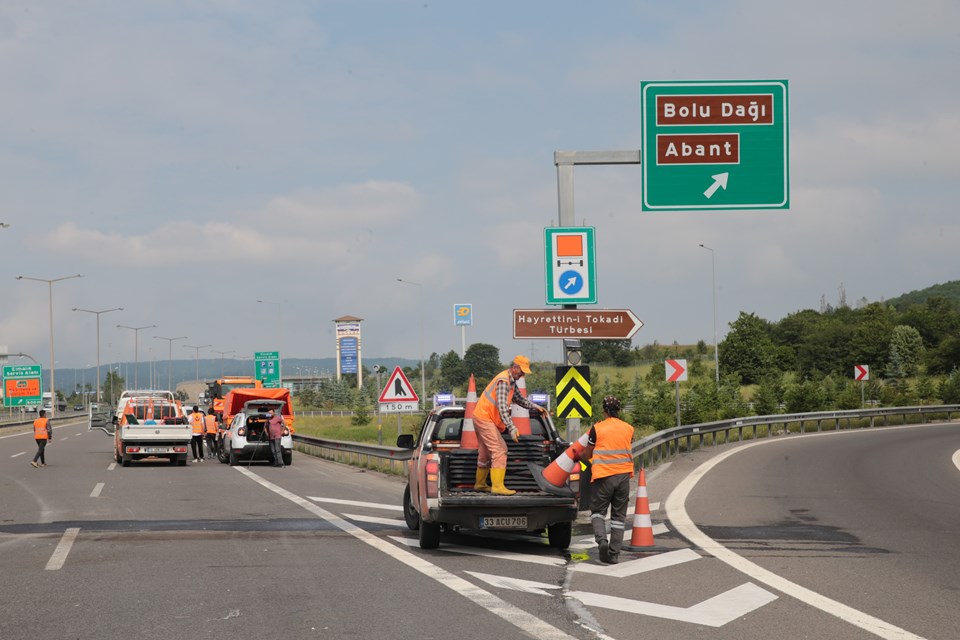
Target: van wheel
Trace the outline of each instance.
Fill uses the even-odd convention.
[[[124,454],[121,459],[121,465],[124,467],[129,467],[131,463],[131,458],[128,456]]]
[[[560,522],[551,524],[547,528],[548,539],[550,548],[564,549],[568,548],[571,542],[572,534],[572,522]]]
[[[403,496],[403,513],[406,524],[410,530],[418,530],[420,526],[420,518],[412,503],[410,488],[408,484],[405,488]]]
[[[435,549],[439,547],[441,527],[440,523],[432,522],[426,522],[421,520],[419,530],[419,545],[421,549]]]

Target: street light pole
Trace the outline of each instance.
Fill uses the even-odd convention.
[[[423,284],[398,278],[396,280],[399,282],[419,287],[419,299],[420,311],[419,315],[420,327],[420,357],[421,379],[421,401],[426,407],[425,382],[424,357],[424,342],[423,303]]]
[[[168,341],[168,390],[173,391],[172,386],[172,376],[171,372],[172,368],[172,342],[181,339],[186,339],[188,336],[172,337],[154,336],[155,339],[163,339]]]
[[[235,353],[235,350],[223,351],[215,350],[211,349],[212,352],[220,354],[221,358],[221,377],[224,377],[224,355],[230,353]]]
[[[18,280],[30,280],[48,283],[49,328],[50,354],[50,376],[51,398],[51,414],[55,415],[57,411],[57,400],[55,382],[55,358],[54,339],[53,316],[53,299],[52,292],[54,283],[65,280],[75,278],[82,278],[83,274],[77,274],[73,275],[52,279],[46,279],[24,276],[20,275],[15,278]]]
[[[96,345],[97,352],[96,356],[97,364],[96,400],[98,404],[102,401],[100,391],[100,314],[116,311],[122,311],[124,308],[116,308],[97,311],[79,308],[73,308],[72,310],[76,312],[77,311],[95,314],[96,318],[97,346]]]
[[[711,255],[712,275],[713,305],[713,324],[714,334],[715,356],[715,370],[716,382],[719,386],[719,366],[718,353],[719,349],[718,342],[716,312],[717,308],[716,303],[715,261],[715,250],[700,242],[699,246],[710,251]]]
[[[138,365],[139,361],[138,356],[138,338],[140,330],[148,328],[154,328],[158,325],[150,325],[135,327],[117,324],[117,328],[123,328],[133,330],[135,334],[135,375],[134,388],[139,390],[138,377]]]
[[[199,373],[199,350],[203,348],[207,348],[213,345],[209,344],[205,345],[201,345],[197,346],[193,345],[182,345],[186,348],[192,348],[196,349],[196,378],[197,382],[200,382]]]

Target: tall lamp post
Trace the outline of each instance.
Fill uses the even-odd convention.
[[[715,261],[714,249],[700,242],[699,246],[711,252],[712,280],[713,302],[713,324],[714,334],[715,356],[715,371],[716,381],[719,386],[719,366],[718,353],[719,349],[718,342],[716,312],[717,308],[716,303]]]
[[[399,282],[419,287],[419,299],[418,303],[421,307],[419,316],[420,326],[420,357],[421,379],[421,401],[426,407],[425,382],[424,357],[424,330],[422,300],[423,284],[399,278],[395,279]]]
[[[191,348],[196,349],[196,378],[197,382],[200,382],[199,373],[199,350],[213,345],[207,344],[205,345],[182,345],[186,348]]]
[[[154,336],[155,339],[163,339],[168,341],[168,390],[173,391],[172,386],[172,377],[171,373],[172,369],[172,342],[178,340],[187,338],[187,336],[174,337]]]
[[[211,349],[212,352],[220,354],[221,358],[221,377],[225,376],[224,375],[224,358],[225,354],[230,354],[235,353],[235,350],[223,351],[215,350]]]
[[[97,375],[96,388],[96,400],[98,404],[102,401],[100,391],[100,315],[106,313],[116,311],[122,311],[124,308],[116,308],[98,311],[79,308],[74,308],[71,310],[82,312],[91,313],[96,315],[96,331],[97,338],[96,347],[97,351],[96,356]]]
[[[157,324],[135,327],[117,324],[117,328],[121,328],[133,330],[135,334],[135,355],[134,388],[139,390],[138,377],[138,365],[139,361],[138,356],[138,343],[139,331],[148,328],[155,328]]]
[[[69,279],[83,277],[82,273],[53,279],[46,279],[17,275],[16,280],[29,280],[48,283],[49,329],[50,355],[50,375],[51,401],[51,414],[55,414],[57,407],[57,400],[55,382],[55,360],[54,337],[53,312],[53,283]]]

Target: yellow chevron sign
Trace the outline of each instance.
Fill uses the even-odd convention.
[[[557,416],[561,418],[580,418],[592,416],[590,375],[588,366],[556,367]]]

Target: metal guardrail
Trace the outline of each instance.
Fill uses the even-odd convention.
[[[954,414],[960,414],[960,405],[924,405],[926,406],[874,408],[869,409],[752,416],[677,427],[657,432],[633,443],[632,453],[641,466],[651,466],[682,451],[689,451],[703,446],[731,442],[731,433],[736,431],[736,441],[744,441],[744,430],[748,430],[747,439],[802,433],[823,431],[825,424],[834,430],[875,427],[878,419],[883,419],[883,426],[888,426],[892,418],[900,418],[897,424],[920,423],[941,419],[949,421]],[[398,448],[317,438],[294,434],[295,449],[315,456],[394,474],[404,474],[406,461],[411,458],[411,451]]]

